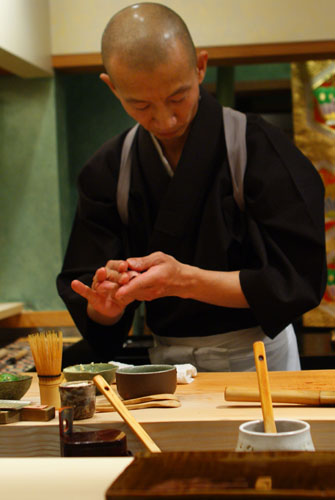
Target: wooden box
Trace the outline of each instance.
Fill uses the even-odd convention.
[[[254,499],[258,498],[283,499],[335,499],[335,452],[260,452],[254,453],[220,452],[168,452],[149,455],[138,455],[106,492],[106,500],[141,499],[219,499]]]

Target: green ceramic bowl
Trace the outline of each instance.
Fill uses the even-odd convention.
[[[93,377],[99,374],[106,380],[108,384],[114,383],[115,377],[115,373],[117,369],[117,366],[110,363],[92,363],[88,364],[79,364],[67,367],[63,369],[64,376],[67,381],[88,380],[93,380]]]
[[[32,376],[28,375],[18,375],[18,380],[8,381],[0,381],[0,399],[11,400],[20,400],[26,393],[30,387],[32,382]]]

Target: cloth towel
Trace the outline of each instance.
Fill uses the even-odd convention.
[[[191,364],[177,364],[173,366],[175,366],[177,371],[177,383],[180,384],[188,384],[192,382],[197,375],[197,369]],[[113,361],[109,361],[109,363],[111,363],[117,366],[119,367],[117,368],[130,367],[134,366],[136,365],[122,363],[122,362]]]

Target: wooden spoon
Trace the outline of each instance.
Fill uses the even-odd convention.
[[[170,399],[172,400],[150,401],[131,404],[127,404],[126,406],[128,410],[133,410],[151,408],[177,408],[181,406],[181,404],[179,401]],[[109,412],[116,411],[114,406],[110,405],[105,405],[99,404],[95,407],[97,412]]]
[[[143,402],[167,400],[175,400],[179,401],[177,396],[174,394],[156,394],[154,395],[143,396],[139,397],[130,399],[122,400],[125,405],[127,406],[131,404],[143,403]]]
[[[269,380],[266,357],[264,343],[260,341],[253,343],[254,356],[257,374],[260,397],[264,423],[264,429],[265,433],[276,433],[277,431],[274,418],[273,411],[271,393],[270,389]]]
[[[156,444],[146,432],[143,428],[135,419],[112,388],[101,375],[96,375],[93,379],[94,382],[99,389],[114,407],[119,414],[136,435],[148,450],[152,453],[162,452]]]

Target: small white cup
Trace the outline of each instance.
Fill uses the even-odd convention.
[[[264,433],[264,422],[261,420],[246,422],[240,425],[236,450],[242,452],[251,451],[315,451],[314,445],[311,437],[310,426],[307,422],[299,420],[281,419],[275,421],[277,430],[277,433]]]

